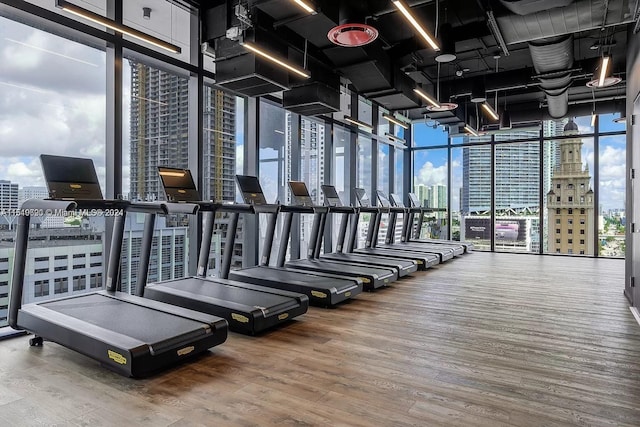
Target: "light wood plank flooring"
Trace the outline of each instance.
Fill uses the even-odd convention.
[[[308,314],[285,327],[256,338],[230,334],[228,341],[197,360],[146,380],[126,379],[101,368],[96,362],[50,342],[42,348],[28,348],[27,337],[0,342],[0,425],[239,426],[323,425],[340,426],[478,426],[640,425],[640,328],[634,319],[623,296],[624,261],[616,260],[480,253],[476,252],[399,282],[387,289],[368,293],[337,309],[311,308]]]

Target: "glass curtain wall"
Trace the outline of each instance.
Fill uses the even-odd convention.
[[[259,147],[258,151],[259,165],[259,180],[268,203],[279,202],[283,204],[290,204],[291,200],[287,183],[292,177],[291,150],[291,115],[282,108],[264,100],[260,100],[260,107]],[[267,214],[261,214],[259,222],[260,235],[259,242],[259,258],[261,258],[268,218]],[[271,253],[271,260],[276,258],[280,242],[282,217],[279,217]]]
[[[324,122],[304,117],[302,117],[300,124],[299,141],[300,153],[300,180],[305,183],[310,194],[314,204],[320,205],[324,205],[324,198],[321,188],[325,180],[325,161],[324,157],[325,149],[325,127]],[[310,238],[313,221],[312,215],[306,214],[300,217],[300,252],[303,258],[310,246]]]
[[[0,145],[0,327],[6,325],[9,287],[14,253],[14,242],[16,222],[23,202],[31,198],[43,199],[49,197],[38,158],[39,154],[49,154],[90,158],[94,161],[103,193],[105,191],[106,97],[106,56],[105,51],[0,16],[0,53],[3,64],[0,68],[0,127],[2,134]],[[67,217],[32,217],[31,235],[38,238],[29,243],[23,296],[25,304],[102,288],[104,222],[104,217],[71,216]]]
[[[144,201],[167,200],[158,172],[158,166],[181,168],[189,168],[189,102],[190,98],[189,85],[189,76],[153,66],[144,60],[129,56],[123,62],[123,143],[123,189],[125,198]],[[189,217],[181,214],[156,217],[147,282],[153,282],[184,277],[186,273],[189,253]],[[134,293],[138,284],[138,277],[143,229],[146,215],[134,214],[127,216],[123,244],[121,273],[122,289]]]
[[[235,180],[235,175],[243,172],[244,134],[244,99],[227,93],[207,84],[203,92],[203,143],[201,172],[203,177],[203,183],[201,194],[205,200],[209,200],[233,202],[237,200],[237,190]],[[222,253],[227,241],[231,214],[218,212],[215,217],[214,232],[209,253],[208,275],[217,276],[222,258]],[[242,268],[242,256],[244,244],[244,216],[240,215],[236,230],[231,265],[232,269]]]
[[[576,255],[594,255],[606,257],[624,257],[625,241],[625,168],[626,142],[623,123],[613,123],[616,114],[599,115],[598,125],[591,127],[591,116],[568,119],[544,121],[541,128],[522,129],[478,137],[455,135],[450,138],[448,149],[430,145],[431,138],[424,138],[425,129],[415,125],[413,189],[423,201],[430,181],[439,180],[439,167],[449,174],[451,186],[451,234],[453,239],[472,241],[478,250]],[[445,164],[445,153],[449,149],[451,154],[451,165]],[[432,160],[438,157],[442,158],[438,163]]]

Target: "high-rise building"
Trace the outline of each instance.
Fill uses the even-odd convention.
[[[497,210],[513,208],[518,209],[539,206],[539,162],[540,148],[538,142],[522,142],[524,143],[502,144],[496,146],[495,155],[495,206]],[[479,212],[484,212],[491,209],[491,147],[487,146],[463,147],[463,181],[461,201],[461,209],[462,213]],[[539,131],[523,130],[506,134],[498,134],[494,137],[496,141],[539,137]]]
[[[143,64],[131,61],[130,163],[130,198],[144,200],[156,200],[164,197],[157,171],[157,166],[166,166],[184,168],[188,167],[188,107],[189,95],[187,78],[156,69]]]
[[[12,182],[8,180],[0,180],[0,209],[14,209],[18,208],[18,184]]]
[[[130,197],[134,199],[153,200],[162,200],[166,198],[157,172],[157,166],[188,168],[188,152],[189,100],[188,78],[169,73],[143,64],[131,61],[131,107],[130,178]],[[210,87],[205,87],[203,106],[203,156],[202,173],[205,185],[200,189],[203,199],[235,201],[236,147],[236,97]],[[242,239],[237,237],[242,231],[242,221],[239,221],[232,261],[234,265],[242,265]],[[227,216],[217,214],[214,242],[223,239],[229,221]],[[180,277],[176,272],[184,266],[173,263],[171,267],[172,274],[153,274],[155,267],[151,266],[149,279]],[[214,273],[219,263],[220,255],[212,244],[209,273]],[[168,221],[165,226],[183,228],[186,221]],[[158,242],[166,243],[163,236],[161,240],[155,239],[152,251],[159,252]],[[135,245],[126,245],[125,251],[135,251]],[[131,257],[133,266],[135,255],[130,252],[124,252],[127,257]],[[137,236],[130,236],[132,242],[137,242]],[[133,273],[128,276],[123,275],[123,279],[135,277]],[[123,286],[134,286],[123,281]]]
[[[584,167],[581,154],[583,142],[579,135],[579,129],[573,120],[569,120],[564,129],[564,135],[576,135],[576,137],[559,141],[560,163],[555,169],[551,181],[551,189],[547,195],[548,222],[549,226],[548,251],[552,253],[579,254],[593,255],[594,238],[593,227],[595,215],[594,194],[590,186],[590,175],[588,167]]]

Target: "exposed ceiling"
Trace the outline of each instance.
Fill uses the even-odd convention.
[[[318,98],[325,87],[334,88],[338,78],[365,97],[391,110],[400,111],[412,119],[427,117],[449,125],[473,121],[479,116],[487,125],[492,124],[481,113],[476,116],[477,104],[469,102],[472,88],[479,83],[483,85],[489,103],[494,105],[497,94],[499,108],[507,107],[513,121],[523,123],[567,115],[589,115],[596,104],[597,113],[620,111],[624,108],[626,43],[627,35],[637,18],[638,0],[405,0],[412,14],[432,34],[445,23],[452,25],[450,36],[454,38],[456,59],[439,65],[435,58],[437,54],[414,31],[390,0],[359,1],[306,0],[318,13],[309,16],[292,0],[250,0],[244,3],[250,13],[253,28],[249,29],[257,43],[264,43],[299,65],[305,62],[312,75],[311,80],[322,84],[311,88],[306,81],[275,73],[254,62],[248,68],[254,79],[262,77],[274,86],[246,91],[250,96],[265,90],[285,90],[284,96],[291,98],[286,89],[293,88],[297,96]],[[246,50],[225,36],[225,30],[239,24],[233,11],[237,1],[213,1],[205,3],[212,8],[205,15],[205,27],[210,43],[216,46],[217,65],[220,77],[229,80],[230,71],[241,73],[236,57],[246,55]],[[360,47],[341,47],[331,43],[326,36],[330,29],[345,22],[367,24],[378,30],[379,36],[373,43]],[[601,55],[612,55],[610,73],[621,78],[623,82],[608,88],[589,89],[585,84],[597,76]],[[453,101],[460,106],[452,112],[430,112],[425,109],[426,104],[412,89],[418,84],[428,93],[439,96],[441,102]],[[243,92],[237,81],[228,87]]]

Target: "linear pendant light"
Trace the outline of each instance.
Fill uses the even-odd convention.
[[[482,106],[482,107],[489,116],[495,121],[499,120],[499,116],[496,111],[492,108],[490,104],[489,105],[486,101],[480,105]]]
[[[390,114],[384,113],[383,116],[386,119],[390,122],[391,122],[405,129],[408,129],[409,127],[407,124],[399,120]]]
[[[610,61],[610,57],[605,55],[602,59],[602,61],[600,69],[600,74],[598,84],[599,87],[603,87],[605,83],[605,80],[607,73],[608,66]]]
[[[480,136],[477,130],[472,127],[471,125],[467,124],[465,124],[464,129],[469,133],[472,135],[477,137]]]
[[[264,51],[259,47],[249,42],[242,42],[241,44],[247,49],[264,58],[305,78],[309,78],[312,76],[305,70],[289,64],[286,62]]]
[[[144,33],[135,29],[121,24],[90,11],[64,0],[56,0],[56,7],[75,15],[123,34],[127,35],[173,53],[181,53],[181,49],[180,47]]]
[[[317,13],[311,6],[302,0],[293,0],[295,3],[307,12],[314,15]]]
[[[400,0],[394,0],[393,3],[399,11],[403,14],[405,18],[414,28],[425,40],[434,50],[438,51],[441,49],[438,45],[434,40],[413,16],[410,12],[408,7]]]
[[[418,88],[414,88],[414,92],[416,93],[428,102],[433,106],[437,108],[441,107],[440,106],[439,102],[432,98],[432,97],[422,90]]]
[[[370,130],[371,131],[373,130],[373,126],[369,124],[349,116],[344,116],[344,120],[360,127],[366,128]]]

